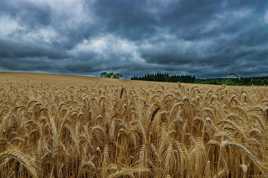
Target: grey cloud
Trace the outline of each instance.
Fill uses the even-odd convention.
[[[7,40],[0,39],[0,57],[3,58],[9,58],[9,60],[13,60],[13,58],[19,58],[36,57],[34,58],[40,57],[44,57],[52,59],[59,59],[66,58],[67,56],[67,54],[63,51],[56,49],[53,48],[53,47],[36,44],[26,43],[16,42],[9,40],[5,39]]]
[[[60,0],[16,0],[12,1],[4,0],[0,2],[0,17],[8,17],[9,21],[3,21],[7,25],[0,27],[0,34],[0,69],[10,70],[40,71],[85,74],[94,74],[106,70],[113,70],[128,74],[138,72],[145,72],[164,71],[193,74],[203,76],[222,76],[234,72],[244,75],[268,74],[267,64],[268,50],[268,41],[267,34],[268,21],[265,16],[268,6],[268,2],[247,0],[225,0],[221,1],[209,0],[146,0],[142,1],[138,0],[129,1],[121,0],[70,0],[66,1]]]
[[[0,60],[1,66],[2,69],[16,71],[44,71],[53,72],[55,69],[55,64],[52,64],[53,61],[51,61],[46,58],[11,58],[13,59],[7,58],[2,58],[1,56]]]

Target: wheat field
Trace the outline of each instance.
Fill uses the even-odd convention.
[[[0,78],[0,178],[123,178],[243,178],[256,177],[263,178],[267,177],[268,155],[268,88],[262,87],[239,87],[160,83],[79,77],[33,74],[23,74],[1,73]]]

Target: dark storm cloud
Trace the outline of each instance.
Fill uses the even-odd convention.
[[[209,0],[136,0],[130,1],[118,0],[14,0],[2,0],[0,4],[0,70],[37,71],[88,74],[95,74],[99,72],[109,70],[121,72],[127,75],[134,73],[145,72],[165,71],[177,73],[193,74],[204,77],[215,76],[223,76],[233,72],[242,75],[261,75],[268,74],[268,37],[268,2],[264,1],[240,0],[225,0],[221,1]]]
[[[1,2],[0,11],[0,15],[3,16],[8,15],[14,18],[24,21],[24,24],[33,27],[38,27],[44,25],[49,25],[52,17],[51,16],[51,9],[47,6],[38,6],[35,4],[25,1],[16,1],[18,0],[12,1],[5,1],[5,0]]]
[[[53,72],[53,70],[50,70],[53,68],[53,64],[50,63],[54,61],[50,61],[46,58],[13,58],[13,60],[12,60],[9,58],[0,58],[1,65],[1,69],[7,70],[24,71],[46,71]]]
[[[6,40],[0,39],[0,57],[3,58],[13,58],[22,58],[33,57],[37,58],[40,57],[44,57],[52,59],[60,59],[65,58],[68,56],[64,51],[60,51],[49,46],[47,46],[36,44],[28,43],[28,44],[24,42],[25,43],[15,42],[10,40]]]

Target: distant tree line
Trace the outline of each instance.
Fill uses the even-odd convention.
[[[105,78],[111,78],[118,79],[122,77],[123,76],[119,73],[109,72],[102,72],[100,75],[100,77]]]
[[[153,81],[170,82],[177,82],[190,83],[194,83],[195,81],[195,76],[185,75],[173,75],[166,73],[156,73],[152,74],[146,74],[142,76],[137,77],[137,76],[132,77],[131,80],[136,80]]]
[[[214,84],[223,85],[221,84],[230,85],[268,85],[268,76],[256,77],[231,77],[215,78],[211,78],[201,79],[196,77],[192,75],[172,75],[167,73],[163,73],[159,72],[160,73],[146,74],[145,74],[141,76],[137,76],[131,77],[131,80],[137,80],[152,81],[171,82],[176,82],[191,83],[210,84]]]
[[[254,77],[239,77],[238,75],[233,77],[213,78],[199,78],[193,75],[186,75],[170,74],[166,72],[157,72],[155,73],[148,73],[137,76],[133,76],[129,78],[132,80],[155,81],[166,82],[174,82],[191,83],[206,84],[210,84],[223,85],[221,84],[228,85],[268,85],[268,76]],[[100,72],[100,77],[107,78],[113,78],[118,79],[123,77],[124,76],[119,73],[109,72],[102,72],[101,74]]]

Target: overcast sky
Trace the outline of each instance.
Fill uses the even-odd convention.
[[[224,76],[230,73],[236,73],[242,75],[263,75],[268,74],[268,0],[263,0],[0,0],[0,71],[38,71],[56,73],[68,73],[88,75],[97,74],[102,71],[109,71],[120,72],[126,75],[133,73],[163,71],[197,75],[201,77]]]

